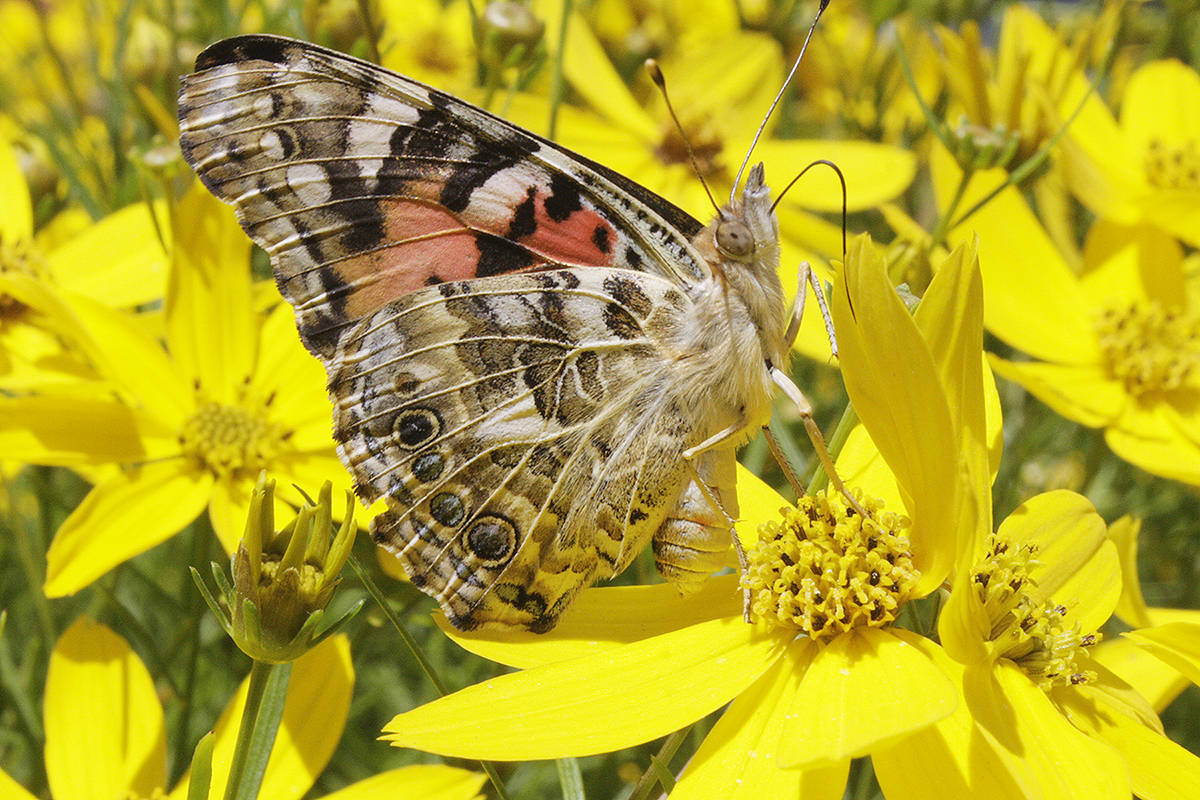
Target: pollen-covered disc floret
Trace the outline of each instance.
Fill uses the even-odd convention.
[[[749,564],[742,584],[750,592],[753,617],[772,626],[797,628],[814,638],[827,639],[858,626],[881,627],[891,624],[919,575],[913,564],[907,535],[908,519],[882,509],[882,501],[858,499],[871,516],[865,520],[840,494],[819,492],[814,496],[801,498],[795,510],[788,510],[781,522],[769,521],[760,528],[758,546],[748,554]]]
[[[265,411],[255,412],[239,406],[210,402],[201,404],[184,424],[180,437],[182,451],[219,476],[250,477],[269,467],[281,447],[284,437],[281,427],[267,418]]]
[[[1056,685],[1076,685],[1095,680],[1096,673],[1080,665],[1086,658],[1086,649],[1102,640],[1101,633],[1081,632],[1078,623],[1068,628],[1064,621],[1069,609],[1052,601],[1039,601],[1032,596],[1036,586],[1029,572],[1036,564],[1036,548],[1030,544],[1015,545],[993,535],[989,540],[987,555],[972,573],[972,581],[991,623],[991,640],[997,648],[997,654],[1015,661],[1044,691]]]
[[[1180,309],[1166,308],[1157,299],[1112,306],[1105,309],[1096,324],[1096,331],[1109,375],[1123,382],[1127,391],[1135,396],[1178,389],[1200,374],[1200,315]]]

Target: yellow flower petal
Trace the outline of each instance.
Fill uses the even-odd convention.
[[[138,421],[127,405],[106,399],[72,395],[43,394],[0,400],[0,451],[7,458],[27,463],[62,466],[92,465],[113,462],[130,462],[145,458],[146,452],[138,433]]]
[[[1125,89],[1120,118],[1121,127],[1135,151],[1143,154],[1148,152],[1151,141],[1163,140],[1173,145],[1195,141],[1196,132],[1200,129],[1200,75],[1177,59],[1151,61],[1142,65],[1131,75]]]
[[[29,241],[33,236],[33,213],[28,187],[11,143],[6,137],[0,135],[0,242],[11,244],[18,241]]]
[[[1063,365],[1038,362],[1014,362],[991,356],[990,363],[995,372],[1006,379],[1014,381],[1062,416],[1090,427],[1104,427],[1119,418],[1129,399],[1121,384],[1106,377],[1097,365]]]
[[[1122,589],[1114,612],[1123,622],[1133,627],[1148,627],[1152,625],[1147,605],[1142,594],[1137,568],[1137,549],[1141,520],[1126,514],[1108,527],[1108,537],[1116,546],[1122,573]]]
[[[1121,458],[1154,474],[1200,486],[1200,438],[1192,436],[1186,427],[1188,421],[1169,407],[1161,404],[1148,406],[1129,402],[1116,425],[1105,430],[1105,442]]]
[[[1064,623],[1068,628],[1077,621],[1085,632],[1097,630],[1112,615],[1121,591],[1120,560],[1115,546],[1107,537],[1107,527],[1090,502],[1084,497],[1064,489],[1037,495],[1019,506],[1000,524],[997,537],[1018,544],[1032,544],[1036,549],[1030,575],[1035,588],[1028,594],[1034,603],[1052,601],[1065,607]]]
[[[300,341],[292,308],[285,304],[278,304],[265,318],[258,336],[260,342],[257,361],[249,390],[252,395],[262,398],[271,397],[270,417],[291,427],[310,425],[324,433],[319,446],[326,447],[332,446],[331,415],[326,376],[319,360],[306,350]],[[288,443],[300,450],[309,449],[309,442],[297,443],[294,435]]]
[[[174,241],[166,307],[166,324],[170,352],[181,373],[195,379],[207,400],[234,405],[246,380],[251,376],[257,355],[257,323],[251,309],[250,242],[238,225],[232,209],[211,195],[197,183],[174,208],[173,231]]]
[[[737,531],[741,542],[751,545],[757,540],[757,533],[761,524],[768,521],[777,521],[781,510],[791,505],[774,489],[739,463],[736,467],[736,483],[739,508],[739,518],[737,522]]]
[[[46,771],[51,790],[56,798],[108,800],[129,795],[147,797],[166,786],[166,742],[162,711],[151,675],[125,641],[106,627],[80,617],[61,637],[52,652],[45,687]]]
[[[593,655],[718,618],[740,618],[743,602],[737,575],[721,575],[707,581],[695,595],[683,596],[673,584],[659,584],[646,586],[594,587],[581,592],[550,632],[540,634],[523,631],[499,631],[481,630],[464,632],[454,629],[439,612],[434,620],[448,636],[465,649],[487,659],[515,667],[525,668]]]
[[[968,800],[1010,800],[1014,798],[1039,796],[1020,769],[1013,770],[1013,761],[1019,766],[1019,754],[1006,753],[987,732],[977,726],[965,702],[961,701],[952,713],[932,725],[915,731],[891,745],[873,750],[871,757],[877,779],[888,800]],[[929,640],[918,640],[913,644],[924,652],[957,687],[962,685],[964,668]]]
[[[357,782],[345,788],[324,796],[321,800],[378,800],[382,797],[398,797],[419,800],[482,800],[481,788],[487,779],[483,774],[445,765],[421,764],[391,770]]]
[[[616,124],[645,141],[655,141],[659,135],[658,127],[637,102],[605,53],[602,46],[580,15],[572,14],[568,21],[567,36],[567,47],[564,52],[563,73],[574,89],[598,112]],[[548,8],[547,31],[556,47],[558,31],[561,23],[561,3]],[[543,102],[544,119],[549,120],[548,105]],[[545,123],[533,129],[546,131]]]
[[[1123,761],[1113,749],[1081,733],[1064,718],[1045,694],[1015,665],[1002,659],[993,670],[969,668],[964,674],[964,696],[977,724],[991,735],[1006,754],[1010,769],[1024,773],[1042,798],[1049,800],[1128,800],[1130,793],[1128,772]]]
[[[991,493],[991,475],[981,353],[983,349],[983,296],[976,246],[973,242],[956,248],[935,275],[914,315],[914,320],[927,344],[940,377],[954,430],[959,432],[958,463],[965,482],[963,504],[953,524],[957,532],[959,552],[976,553],[981,542],[992,532]]]
[[[385,737],[395,745],[466,758],[521,760],[581,756],[610,751],[654,739],[692,722],[720,707],[755,681],[781,654],[780,640],[760,634],[738,617],[713,620],[599,654],[538,667],[486,681],[397,716],[384,727]]]
[[[786,718],[794,713],[796,689],[817,647],[808,639],[791,643],[788,654],[731,703],[705,738],[671,793],[672,800],[706,800],[719,797],[725,800],[758,800],[769,797],[802,798],[809,800],[841,800],[849,770],[849,758],[827,767],[780,769],[777,756]]]
[[[1098,357],[1092,327],[1091,311],[1079,289],[1077,280],[1018,191],[1008,186],[949,235],[952,244],[965,242],[977,235],[984,288],[986,328],[1015,347],[1038,358],[1064,363],[1094,363]],[[942,146],[934,146],[931,165],[940,207],[945,208],[963,174]],[[1003,169],[975,173],[957,213],[962,213],[1006,179]],[[1027,291],[1030,286],[1038,286],[1038,292]]]
[[[1113,673],[1145,698],[1154,710],[1161,712],[1190,684],[1189,680],[1176,669],[1124,636],[1104,640],[1091,652],[1092,659]]]
[[[899,629],[860,629],[838,636],[816,652],[797,691],[780,747],[780,761],[783,766],[827,765],[848,758],[864,756],[874,748],[933,723],[952,713],[958,703],[958,694],[948,677],[916,644],[919,635]]]
[[[1085,253],[1085,271],[1080,277],[1080,286],[1090,302],[1099,309],[1117,302],[1157,300],[1171,309],[1187,305],[1186,284],[1182,267],[1183,250],[1175,238],[1150,225],[1124,226],[1105,220],[1097,220],[1088,231]]]
[[[304,795],[324,768],[337,745],[345,724],[354,683],[348,638],[340,634],[331,637],[293,663],[282,719],[268,762],[259,796],[276,800],[291,800]],[[212,758],[213,772],[209,798],[215,800],[223,796],[247,694],[248,678],[241,685],[226,707],[215,727],[216,739]],[[186,796],[188,780],[187,776],[170,794],[171,800],[183,800]]]
[[[1200,623],[1186,622],[1171,622],[1152,628],[1148,628],[1127,632],[1126,636],[1166,663],[1170,665],[1187,677],[1194,683],[1200,684]]]
[[[708,120],[722,141],[728,176],[732,179],[763,113],[768,108],[784,78],[783,54],[777,40],[765,33],[745,30],[733,30],[717,35],[707,34],[702,44],[696,39],[681,43],[664,60],[662,66],[673,103],[685,124],[691,119]],[[671,124],[665,108],[660,104],[660,118],[667,124]]]
[[[1095,693],[1072,692],[1063,694],[1064,699],[1061,705],[1069,720],[1078,728],[1109,745],[1123,756],[1124,763],[1128,766],[1130,786],[1137,797],[1147,800],[1188,800],[1195,797],[1196,787],[1200,785],[1200,759],[1165,736],[1123,713],[1119,707]]]
[[[48,597],[58,597],[74,593],[122,562],[169,538],[195,519],[208,502],[213,478],[206,472],[185,472],[179,460],[147,464],[118,474],[93,488],[57,531],[47,554],[47,576],[44,591]]]
[[[1110,110],[1093,92],[1087,99],[1059,144],[1060,159],[1065,179],[1075,196],[1099,217],[1129,224],[1138,221],[1139,211],[1134,200],[1148,189],[1144,172],[1143,153],[1138,151],[1120,129]],[[1074,113],[1085,93],[1092,89],[1087,82],[1079,81],[1073,83],[1058,105],[1064,120]]]
[[[781,190],[797,171],[821,158],[835,162],[845,177],[847,210],[854,211],[875,208],[881,203],[896,197],[907,189],[916,173],[917,160],[912,152],[890,145],[861,141],[771,139],[760,142],[755,152],[755,158],[762,160],[770,171],[775,171],[773,180]],[[807,172],[788,192],[783,202],[821,211],[841,213],[843,196],[842,185],[835,173],[827,167],[818,165]]]
[[[138,202],[100,220],[49,254],[48,261],[56,280],[63,288],[92,298],[113,307],[128,308],[163,298],[166,284],[167,257],[158,233],[168,237],[171,231],[166,223],[165,206],[160,203],[152,206]],[[159,226],[155,226],[152,213],[159,218]]]
[[[920,597],[941,583],[949,571],[956,554],[953,541],[944,541],[954,535],[961,493],[957,478],[958,438],[953,429],[948,405],[936,366],[918,328],[884,276],[882,260],[863,236],[851,243],[841,284],[834,287],[831,310],[837,327],[843,376],[853,405],[897,479],[914,523],[909,534],[916,564],[922,575],[913,592]]]

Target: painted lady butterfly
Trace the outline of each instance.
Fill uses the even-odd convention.
[[[365,62],[311,44],[253,34],[220,42],[203,51],[180,93],[182,152],[209,190],[234,206],[245,230],[271,257],[280,291],[295,310],[302,341],[327,367],[339,451],[365,502],[384,498],[389,510],[372,521],[373,538],[401,558],[413,583],[438,600],[453,625],[467,630],[488,622],[546,632],[581,588],[622,571],[650,540],[660,573],[687,591],[726,562],[736,510],[734,448],[767,420],[793,333],[778,276],[778,228],[760,164],[749,172],[742,193],[707,226],[629,179],[453,97]]]

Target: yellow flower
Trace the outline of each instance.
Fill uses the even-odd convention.
[[[900,65],[897,49],[902,45],[911,62],[921,98],[936,98],[943,81],[935,62],[936,52],[926,35],[915,26],[909,16],[901,14],[891,18],[884,29],[874,23],[863,8],[863,2],[833,2],[824,14],[798,73],[804,91],[795,113],[839,125],[843,129],[875,139],[900,145],[926,128],[926,119]]]
[[[48,782],[53,797],[77,800],[132,797],[182,800],[188,795],[188,776],[168,792],[164,714],[150,673],[124,640],[105,626],[80,618],[61,636],[52,653],[45,688],[45,757]],[[262,783],[261,796],[281,800],[298,799],[306,793],[333,753],[345,724],[354,681],[348,639],[336,635],[297,661],[292,670],[280,728]],[[366,798],[388,792],[401,796],[458,800],[477,798],[484,776],[449,767],[429,765],[394,769],[327,796],[339,800]],[[248,686],[244,680],[216,723],[210,798],[223,795]],[[33,796],[0,770],[0,796],[13,800],[33,800]]]
[[[138,202],[55,242],[56,225],[46,234],[35,235],[30,194],[10,142],[0,134],[0,386],[11,391],[23,391],[52,382],[75,381],[90,374],[87,366],[62,348],[50,316],[22,299],[37,291],[40,283],[88,297],[115,308],[126,308],[161,299],[165,283],[167,257],[157,234],[153,214],[162,219],[162,209]]]
[[[77,591],[116,565],[175,534],[206,508],[215,532],[228,551],[234,550],[247,514],[251,489],[262,469],[276,477],[290,504],[302,501],[291,485],[314,486],[346,474],[334,454],[322,370],[299,343],[289,309],[281,306],[264,317],[252,310],[249,264],[250,247],[228,208],[197,188],[175,210],[175,243],[165,318],[167,349],[127,316],[79,297],[56,306],[61,325],[109,384],[113,397],[48,391],[0,402],[0,449],[9,457],[29,463],[73,466],[117,463],[123,469],[100,482],[61,526],[49,550],[46,593],[54,597]]]
[[[1032,8],[1017,4],[1006,7],[995,57],[983,47],[978,24],[974,20],[964,23],[959,33],[939,28],[943,75],[951,100],[949,116],[962,118],[950,124],[951,134],[961,144],[979,150],[991,145],[996,156],[988,166],[1016,165],[1032,156],[1062,125],[1059,109],[1064,117],[1075,109],[1063,99],[1073,93],[1076,104],[1087,85],[1083,72],[1103,53],[1103,47],[1113,37],[1120,22],[1120,3],[1108,3],[1103,13],[1077,34],[1069,47]],[[1102,106],[1094,98],[1088,108]]]
[[[379,47],[383,59],[382,65],[444,90],[459,94],[465,93],[475,85],[478,69],[471,26],[471,11],[466,0],[456,0],[446,3],[435,0],[380,0],[379,4],[383,26],[383,31]]]
[[[1106,639],[1093,651],[1093,658],[1129,684],[1160,713],[1190,684],[1187,676],[1154,655],[1133,638],[1122,636]],[[1138,537],[1142,522],[1127,515],[1108,526],[1108,537],[1115,544],[1121,565],[1121,591],[1114,614],[1130,627],[1144,629],[1162,629],[1175,623],[1200,624],[1200,610],[1148,606],[1143,597],[1139,581],[1137,563]]]
[[[807,497],[781,521],[769,515],[783,500],[743,470],[739,475],[739,505],[752,516],[738,523],[744,529],[763,521],[747,579],[758,624],[744,623],[737,575],[712,577],[695,597],[684,599],[669,585],[593,589],[584,593],[545,636],[451,632],[452,637],[476,653],[527,669],[488,681],[398,716],[384,730],[393,743],[448,754],[509,760],[605,752],[661,736],[730,703],[672,792],[672,798],[707,797],[842,797],[850,759],[868,754],[953,712],[954,703],[935,659],[948,660],[934,642],[889,624],[902,604],[938,588],[953,563],[966,493],[959,476],[976,469],[961,452],[975,451],[987,482],[978,276],[970,255],[961,249],[934,281],[915,321],[886,282],[881,263],[865,239],[853,244],[834,302],[848,391],[895,473],[912,525],[868,498],[869,522],[847,507],[841,495]],[[879,353],[867,347],[866,336],[884,324],[891,335]],[[969,447],[956,434],[955,421],[970,419]]]
[[[1068,184],[1080,201],[1099,216],[1127,225],[1148,224],[1165,230],[1195,246],[1200,242],[1200,74],[1174,59],[1145,63],[1132,74],[1125,89],[1119,123],[1101,103],[1087,104],[1064,138],[1063,165]],[[1078,89],[1074,98],[1068,97],[1064,109],[1078,96]]]
[[[935,796],[949,798],[1066,797],[1127,799],[1131,792],[1148,800],[1186,796],[1200,778],[1200,760],[1167,738],[1149,701],[1090,654],[1100,638],[1096,631],[1111,615],[1121,590],[1119,557],[1104,524],[1086,499],[1066,490],[1036,496],[1021,506],[966,558],[971,567],[959,570],[951,596],[938,625],[945,652],[959,662],[938,662],[959,686],[963,699],[952,715],[903,739],[875,759],[876,773],[889,800]],[[920,787],[893,781],[918,758],[928,778]]]
[[[1093,223],[1078,271],[1061,255],[1020,195],[1011,188],[1004,190],[949,237],[953,243],[978,234],[987,305],[987,329],[1010,345],[1032,356],[1036,361],[991,360],[996,373],[1018,382],[1061,415],[1085,425],[1105,429],[1105,440],[1117,455],[1149,472],[1200,485],[1200,311],[1189,297],[1182,250],[1171,237],[1145,224],[1131,227],[1105,221]],[[944,151],[935,151],[932,164],[935,183],[944,206],[961,174]],[[975,174],[965,194],[969,206],[1004,179],[999,169]]]

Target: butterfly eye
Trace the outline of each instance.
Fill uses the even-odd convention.
[[[718,225],[716,231],[716,243],[719,250],[725,255],[735,258],[743,258],[752,254],[755,248],[754,238],[748,227],[742,222],[735,220],[723,220]]]

